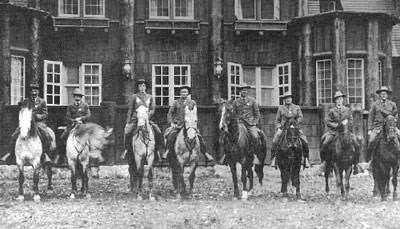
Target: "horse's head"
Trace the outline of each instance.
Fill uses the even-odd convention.
[[[185,123],[184,127],[187,134],[187,137],[190,139],[194,139],[197,135],[197,108],[195,107],[194,106],[191,110],[187,105],[185,108]]]
[[[229,132],[228,127],[231,122],[232,122],[233,112],[233,106],[227,101],[224,100],[220,103],[219,108],[221,117],[220,120],[219,127],[220,131],[227,133]]]
[[[299,130],[297,125],[297,121],[295,119],[292,115],[288,115],[290,116],[286,116],[285,128],[286,132],[287,144],[288,148],[295,148],[299,147],[299,143],[300,143],[298,138],[299,136]]]
[[[138,121],[137,124],[138,128],[142,128],[140,127],[146,126],[147,123],[149,118],[149,111],[148,107],[142,105],[138,107],[136,111],[137,113],[137,117]]]
[[[21,109],[19,113],[19,119],[20,137],[22,138],[26,138],[28,137],[36,134],[36,132],[34,128],[35,121],[34,117],[33,108],[32,110],[33,105],[32,104],[28,102],[29,103],[23,103]]]
[[[396,121],[394,116],[393,115],[389,115],[387,116],[386,116],[384,121],[383,128],[384,134],[385,134],[387,139],[390,140],[395,140],[396,136]]]
[[[90,146],[91,150],[95,150],[102,151],[106,145],[110,144],[110,137],[113,132],[113,128],[104,129],[104,128],[96,124],[92,123],[86,123],[88,124],[83,124],[79,125],[76,131],[75,136],[83,141],[88,141]]]

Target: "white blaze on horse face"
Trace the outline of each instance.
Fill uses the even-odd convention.
[[[28,135],[28,131],[30,130],[31,124],[32,114],[32,110],[27,108],[22,108],[19,114],[19,119],[20,135],[22,138],[26,138]]]
[[[197,121],[197,108],[196,106],[191,109],[191,111],[187,105],[185,108],[185,125],[187,130],[188,138],[190,139],[194,139],[192,138],[196,137]]]
[[[148,113],[148,108],[144,106],[139,106],[136,111],[137,112],[138,126],[138,127],[145,126],[148,120],[149,112]]]

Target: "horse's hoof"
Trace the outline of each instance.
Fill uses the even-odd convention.
[[[36,194],[36,196],[35,194],[33,198],[34,202],[40,202],[41,198],[40,195]]]
[[[86,199],[90,200],[91,199],[91,195],[90,194],[86,194],[85,197]]]
[[[74,193],[72,193],[69,198],[72,200],[74,200],[76,198]]]
[[[23,202],[24,200],[24,196],[23,195],[19,195],[16,199],[17,200],[20,202]]]
[[[238,197],[235,196],[231,199],[234,201],[238,201]]]
[[[243,191],[242,194],[242,199],[241,197],[242,201],[247,201],[248,199],[248,192],[247,191]]]
[[[154,198],[151,194],[149,197],[149,201],[153,202],[156,201],[155,196]]]

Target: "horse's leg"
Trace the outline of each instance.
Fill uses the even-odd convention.
[[[331,166],[330,162],[327,162],[327,163],[324,174],[325,178],[325,190],[328,195],[330,190],[329,187],[329,178],[331,170]]]
[[[335,162],[334,165],[334,170],[336,181],[336,193],[337,195],[342,194],[343,194],[342,191],[342,177],[341,170]]]
[[[229,166],[232,174],[233,183],[234,187],[234,193],[233,198],[236,199],[239,197],[238,179],[236,166],[236,162],[229,162]]]
[[[399,166],[397,165],[392,167],[393,171],[392,181],[393,187],[393,201],[397,201],[397,177]]]
[[[24,201],[24,189],[23,189],[25,177],[24,179],[24,165],[18,164],[19,172],[19,195],[17,199],[17,200],[22,201]]]
[[[352,172],[352,165],[350,165],[350,167],[346,169],[345,174],[345,199],[348,200],[350,189],[350,179]]]
[[[293,173],[292,180],[292,185],[295,187],[296,191],[296,197],[297,199],[301,199],[300,184],[300,174],[301,166],[302,162],[300,158],[300,161],[296,162],[294,165],[294,167],[292,173]]]
[[[144,173],[144,169],[142,157],[135,155],[135,161],[137,170],[136,177],[137,192],[137,200],[143,200],[142,193],[142,182]]]
[[[197,162],[194,161],[189,168],[190,169],[189,182],[190,188],[190,192],[191,196],[193,194],[193,190],[195,178],[196,176],[195,172],[197,167]]]
[[[281,192],[283,197],[287,197],[288,195],[287,191],[287,187],[290,177],[290,169],[287,164],[286,162],[281,162],[277,164],[281,172]]]
[[[53,190],[52,181],[52,177],[53,173],[52,170],[52,166],[50,165],[46,165],[45,167],[48,179],[48,183],[47,190],[51,191]]]
[[[38,186],[39,180],[40,166],[40,162],[39,162],[34,166],[33,167],[33,184],[34,198],[33,198],[35,202],[39,202],[40,200],[40,198]]]
[[[70,196],[71,199],[75,199],[76,193],[77,193],[76,178],[76,164],[72,165],[70,165],[71,177],[72,192]]]
[[[247,191],[251,192],[253,190],[254,184],[254,180],[253,182],[254,176],[252,168],[252,165],[248,165],[250,166],[247,169],[247,176],[249,180],[249,190]]]
[[[242,200],[245,201],[248,199],[248,195],[247,182],[247,174],[246,161],[245,163],[241,163],[241,173],[242,189]]]
[[[83,191],[82,193],[86,198],[90,199],[91,197],[88,190],[89,176],[88,177],[89,164],[89,160],[85,166],[84,165],[82,176],[82,187]]]
[[[129,162],[129,167],[128,171],[129,169],[130,179],[130,191],[133,192],[134,190],[134,179],[135,173],[134,175],[135,171],[134,167],[135,165],[131,162]]]
[[[264,164],[260,164],[262,165],[255,165],[255,171],[258,177],[259,184],[262,185],[262,183],[264,175],[263,170]]]
[[[147,176],[149,187],[149,200],[151,201],[155,201],[155,199],[153,195],[153,168],[154,154],[153,154],[147,158],[148,166],[148,172]]]

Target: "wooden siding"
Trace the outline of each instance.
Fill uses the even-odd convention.
[[[319,14],[320,12],[320,7],[319,0],[308,0],[308,14],[310,15]]]
[[[341,0],[341,3],[344,11],[366,12],[385,12],[389,14],[396,14],[394,2],[393,0]]]

